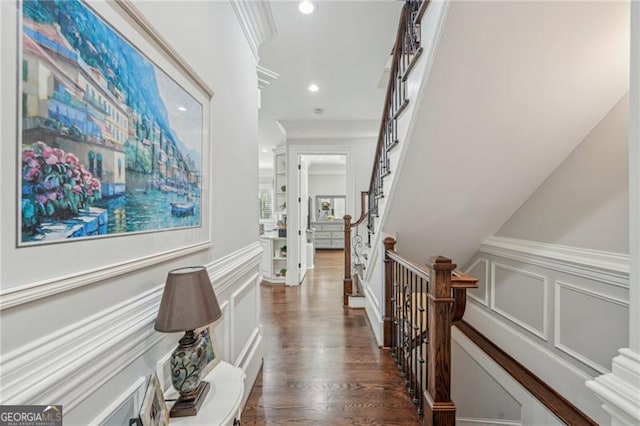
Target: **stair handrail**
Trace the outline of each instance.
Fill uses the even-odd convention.
[[[344,223],[344,242],[345,264],[343,283],[344,305],[348,306],[349,295],[353,293],[353,287],[351,257],[351,228],[358,226],[367,218],[368,240],[369,245],[373,226],[374,217],[378,215],[378,200],[382,195],[382,180],[384,173],[389,172],[389,158],[387,150],[397,143],[397,131],[396,120],[398,116],[407,105],[405,80],[407,73],[411,70],[419,54],[419,29],[420,21],[429,3],[429,0],[406,0],[402,9],[394,43],[391,51],[392,59],[381,121],[368,191],[361,192],[361,214],[357,222],[351,223],[352,216],[347,214],[343,217]],[[365,203],[365,197],[368,197],[368,203]]]

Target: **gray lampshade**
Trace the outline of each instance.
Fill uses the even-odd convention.
[[[175,332],[192,330],[209,324],[221,318],[222,314],[205,267],[187,267],[169,271],[155,326],[156,330],[162,332]]]

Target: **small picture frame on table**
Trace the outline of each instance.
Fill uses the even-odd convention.
[[[215,338],[215,332],[212,324],[201,328],[197,330],[200,334],[205,343],[207,361],[205,367],[202,372],[201,377],[203,379],[210,373],[221,360],[221,356],[220,351]]]
[[[169,413],[159,381],[157,375],[154,373],[149,380],[144,399],[141,406],[139,416],[142,426],[165,426],[169,424]]]

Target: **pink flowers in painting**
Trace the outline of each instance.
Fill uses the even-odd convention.
[[[22,220],[23,230],[31,230],[41,222],[47,220],[63,220],[77,215],[80,209],[87,208],[96,200],[101,198],[101,183],[88,172],[74,154],[65,152],[58,148],[52,148],[42,142],[36,142],[23,148],[22,155]]]

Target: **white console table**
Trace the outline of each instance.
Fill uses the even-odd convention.
[[[239,424],[242,407],[241,407],[244,391],[244,385],[245,373],[241,368],[235,367],[225,361],[221,361],[203,380],[208,381],[211,385],[210,389],[199,411],[197,416],[170,418],[170,425],[194,425],[223,426]],[[179,395],[173,388],[164,396],[168,399],[174,399]],[[168,404],[169,411],[171,409],[172,403]]]

